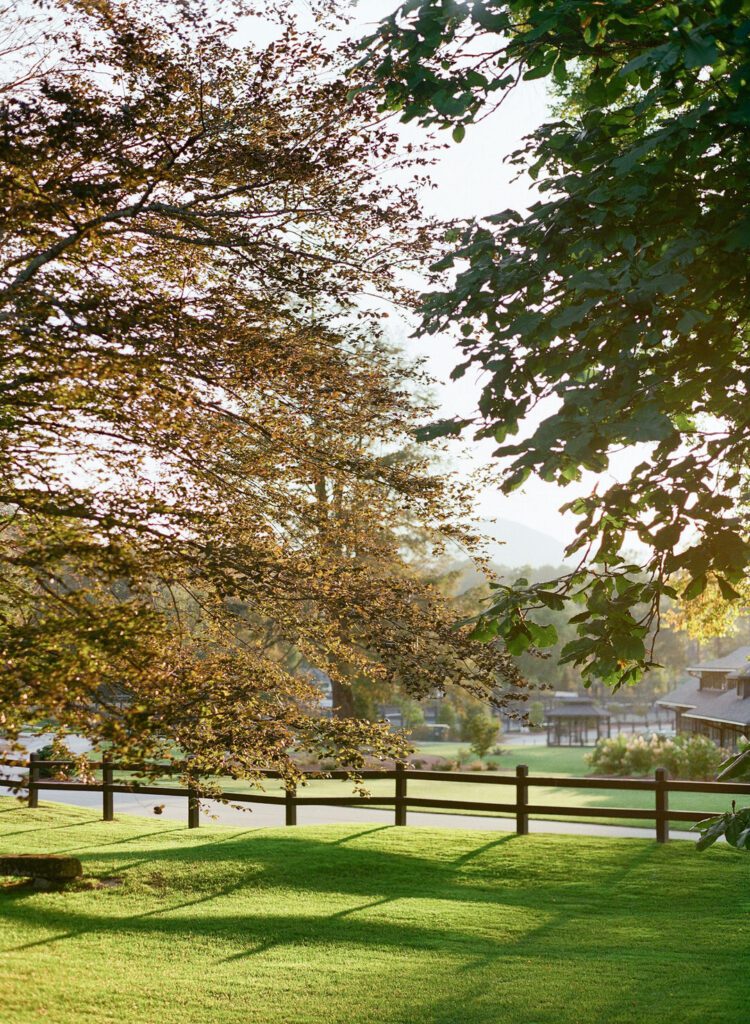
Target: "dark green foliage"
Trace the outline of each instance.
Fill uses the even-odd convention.
[[[561,116],[537,129],[510,160],[537,180],[541,198],[525,216],[509,209],[461,229],[458,243],[433,270],[454,274],[424,299],[424,330],[431,334],[458,325],[465,357],[453,377],[480,371],[484,381],[475,436],[497,439],[497,456],[508,461],[502,489],[510,493],[532,473],[565,487],[586,472],[605,473],[614,450],[647,444],[646,455],[626,481],[607,485],[565,506],[579,517],[578,537],[567,553],[587,568],[547,584],[499,586],[476,635],[502,637],[513,654],[551,641],[528,620],[529,609],[555,609],[570,599],[581,603],[577,637],[562,650],[562,660],[616,685],[635,682],[654,660],[650,644],[672,573],[688,575],[688,596],[700,594],[712,575],[729,598],[750,565],[743,487],[750,454],[746,389],[750,376],[750,175],[750,1],[709,0],[645,5],[634,0],[529,3],[482,0],[472,4],[415,0],[385,21],[369,42],[369,60],[386,109],[400,109],[405,119],[454,129],[455,139],[520,79],[548,78],[562,96]],[[532,433],[520,431],[528,413],[546,399],[547,414]],[[632,534],[645,546],[648,555],[636,565],[623,552]],[[442,433],[458,433],[468,425],[463,421],[442,425]]]
[[[732,810],[721,815],[704,820],[693,827],[702,834],[698,844],[698,848],[702,850],[710,846],[723,836],[730,845],[745,851],[750,851],[750,806],[736,810],[736,805],[732,801]],[[750,777],[750,742],[744,742],[739,752],[726,759],[720,767],[719,781],[747,781]]]
[[[724,837],[729,844],[740,850],[750,851],[750,806],[737,811],[733,802],[732,811],[700,822],[693,827],[702,834],[697,844],[697,849],[702,850],[706,849],[715,843],[719,838]]]

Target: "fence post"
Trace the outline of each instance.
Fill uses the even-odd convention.
[[[38,763],[39,757],[37,753],[29,753],[29,771],[28,794],[28,808],[38,808],[38,792],[39,768]]]
[[[285,826],[296,826],[297,820],[296,786],[293,784],[285,788]]]
[[[518,835],[528,835],[529,831],[529,818],[527,809],[528,805],[528,784],[527,779],[529,770],[527,765],[516,765],[516,831]]]
[[[200,823],[199,819],[200,809],[198,796],[194,787],[191,783],[188,788],[188,828],[198,828]]]
[[[655,769],[655,779],[656,783],[655,798],[656,820],[655,819],[656,833],[656,839],[658,843],[664,843],[668,841],[669,835],[667,773],[665,769],[660,767]]]
[[[113,779],[113,771],[110,754],[104,754],[102,760],[102,805],[103,821],[114,821],[114,795],[112,791]]]
[[[407,776],[404,763],[399,761],[396,765],[395,796],[395,826],[405,826],[407,815]]]

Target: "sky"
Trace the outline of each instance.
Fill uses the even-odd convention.
[[[449,147],[439,153],[430,174],[435,187],[423,189],[421,198],[426,213],[445,220],[486,216],[510,207],[523,212],[536,199],[530,178],[517,179],[517,172],[502,161],[518,147],[521,140],[551,114],[545,83],[539,81],[521,82],[494,115],[478,125],[469,128],[462,143],[453,143],[448,132],[442,133]],[[493,558],[511,564],[545,564],[554,548],[561,552],[574,537],[576,517],[560,513],[559,507],[580,494],[588,494],[597,480],[590,474],[581,483],[562,488],[531,477],[521,489],[506,497],[493,485],[485,487],[479,492],[477,513],[483,520],[498,520],[497,525],[487,525],[487,532],[508,547],[498,550],[492,545]],[[435,381],[434,394],[438,404],[437,418],[471,415],[475,409],[480,390],[476,377],[469,372],[459,381],[450,381],[450,373],[462,357],[450,336],[410,338],[414,325],[392,316],[390,323],[394,338],[413,356],[427,359],[426,368]],[[495,446],[491,441],[480,445],[469,437],[452,444],[450,467],[459,474],[468,474],[478,467],[498,464],[490,455]],[[399,5],[399,0],[351,0],[355,18],[348,34],[363,36]],[[636,450],[625,456],[615,457],[604,483],[624,478],[644,456],[643,450]],[[534,530],[553,540],[554,544],[540,544],[538,560],[534,562]],[[411,126],[402,129],[407,140],[418,143],[425,130]],[[514,543],[519,546],[519,558],[512,555]],[[298,0],[301,10],[306,9],[306,0]],[[545,412],[543,407],[537,413],[537,422]]]

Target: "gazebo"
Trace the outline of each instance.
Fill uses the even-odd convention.
[[[599,740],[603,735],[610,736],[611,732],[610,716],[608,712],[596,706],[591,698],[587,696],[572,695],[548,711],[546,715],[547,739],[548,746],[583,746],[587,744],[590,731],[596,730],[596,739]]]

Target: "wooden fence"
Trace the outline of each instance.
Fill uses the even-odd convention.
[[[518,765],[514,775],[508,775],[410,770],[399,764],[394,770],[367,770],[357,774],[364,780],[394,780],[394,797],[376,795],[340,797],[300,796],[295,789],[287,789],[283,795],[225,792],[222,798],[228,802],[284,805],[286,826],[297,825],[297,807],[313,805],[393,807],[395,826],[406,826],[408,809],[498,812],[514,816],[518,835],[528,835],[530,818],[537,816],[554,816],[654,821],[657,842],[669,840],[669,822],[694,822],[716,815],[715,811],[669,810],[669,794],[681,792],[700,793],[722,793],[736,798],[750,795],[750,783],[699,782],[668,779],[665,769],[657,768],[653,779],[572,777],[530,775],[527,765]],[[201,797],[194,787],[175,787],[115,781],[114,772],[144,772],[147,767],[164,775],[183,771],[184,767],[169,765],[126,765],[105,759],[90,768],[100,774],[101,781],[93,783],[59,781],[41,776],[41,769],[74,767],[73,761],[42,760],[32,753],[27,761],[3,761],[4,766],[26,769],[27,777],[23,779],[0,778],[0,787],[27,790],[28,806],[37,807],[41,790],[102,792],[102,818],[108,822],[114,819],[114,795],[120,793],[183,797],[187,799],[188,827],[199,827]],[[531,803],[528,793],[535,787],[566,789],[600,789],[654,793],[654,808],[588,807]],[[458,800],[408,796],[409,779],[502,787],[510,798],[503,802]],[[308,778],[343,779],[350,778],[346,770],[307,774]],[[279,778],[279,772],[262,772],[266,778]]]

